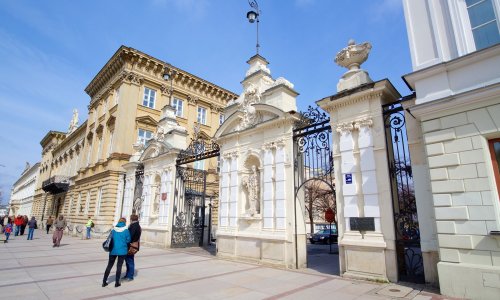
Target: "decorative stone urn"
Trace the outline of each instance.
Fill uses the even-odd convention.
[[[344,48],[339,52],[337,54],[334,60],[338,65],[349,69],[340,79],[337,85],[337,93],[346,90],[351,89],[366,83],[373,82],[365,70],[360,69],[360,65],[366,61],[372,47],[370,43],[366,42],[361,44],[356,44],[352,38],[348,43],[348,46]]]

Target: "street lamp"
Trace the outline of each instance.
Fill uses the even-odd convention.
[[[250,23],[257,23],[257,36],[256,51],[258,55],[259,53],[259,47],[260,49],[259,40],[259,16],[261,12],[258,7],[258,4],[256,0],[248,0],[249,4],[252,9],[253,10],[248,11],[247,14],[247,18]]]
[[[173,89],[173,81],[177,72],[177,71],[170,67],[165,67],[165,70],[163,75],[163,79],[166,81],[170,81],[169,98],[169,103],[170,107],[172,105]]]

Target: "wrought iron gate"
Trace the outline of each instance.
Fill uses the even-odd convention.
[[[400,101],[383,106],[383,110],[386,134],[386,140],[390,174],[394,213],[394,220],[396,235],[396,246],[398,265],[399,280],[418,283],[425,283],[423,261],[420,242],[420,236],[413,177],[410,158],[405,120],[404,110]]]
[[[173,212],[174,216],[172,228],[172,232],[171,247],[182,247],[203,246],[205,227],[205,215],[206,199],[208,200],[206,193],[207,189],[207,171],[185,166],[186,164],[204,160],[219,155],[219,146],[215,143],[207,139],[201,138],[195,129],[195,135],[191,143],[188,148],[180,152],[176,165],[176,175],[174,195],[174,205]]]
[[[333,157],[331,149],[332,136],[332,131],[329,118],[326,113],[322,112],[317,108],[309,107],[306,112],[301,113],[301,119],[295,124],[293,132],[294,152],[294,172],[295,202],[299,197],[303,197],[306,206],[305,209],[308,215],[314,217],[317,212],[323,213],[326,209],[331,208],[336,213],[336,201],[334,179],[334,172]],[[295,209],[295,224],[297,221],[297,205],[294,205]],[[297,244],[297,223],[295,227],[295,241]],[[333,223],[337,226],[337,220]]]

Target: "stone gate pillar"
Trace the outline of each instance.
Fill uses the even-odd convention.
[[[335,60],[339,65],[349,68],[337,85],[338,93],[317,102],[320,107],[329,113],[333,134],[333,149],[339,230],[339,251],[341,276],[386,281],[397,281],[397,265],[395,249],[395,239],[391,190],[389,176],[384,122],[382,112],[382,105],[396,100],[401,96],[388,80],[373,82],[366,71],[359,69],[360,64],[366,60],[371,47],[369,43],[357,44],[350,40],[349,45],[338,53]]]
[[[268,62],[260,55],[255,55],[247,62],[250,66],[242,83],[244,91],[237,100],[230,102],[223,113],[228,117],[215,134],[215,138],[220,147],[221,157],[221,166],[219,220],[217,232],[217,256],[291,268],[306,266],[306,247],[304,218],[302,209],[295,207],[293,160],[293,143],[292,134],[294,122],[298,120],[296,116],[296,94],[290,82],[283,78],[273,79],[267,66]],[[299,223],[297,239],[295,237],[295,222]]]

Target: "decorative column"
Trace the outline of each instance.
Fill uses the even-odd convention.
[[[351,39],[348,46],[340,51],[335,58],[336,63],[349,69],[342,77],[337,86],[338,94],[326,97],[316,103],[329,114],[333,130],[333,151],[335,174],[335,183],[337,199],[340,267],[342,276],[380,281],[398,281],[397,270],[393,212],[384,122],[382,112],[382,105],[393,102],[401,96],[388,80],[373,82],[366,71],[360,69],[360,65],[366,60],[371,47],[369,43],[356,44]]]
[[[261,210],[263,219],[263,228],[274,228],[274,212],[275,210],[273,198],[274,193],[273,160],[273,147],[272,143],[268,143],[263,146],[264,155],[263,166],[263,193],[262,206]]]

